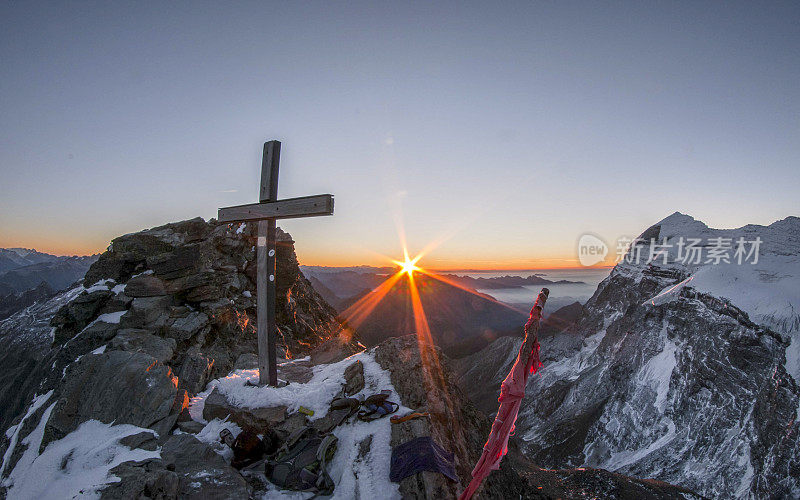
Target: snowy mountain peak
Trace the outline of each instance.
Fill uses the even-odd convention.
[[[733,229],[715,229],[687,215],[676,212],[643,232],[596,291],[572,326],[541,340],[542,373],[530,379],[516,428],[528,456],[544,467],[571,465],[602,468],[636,476],[647,476],[684,486],[714,498],[800,498],[800,485],[796,472],[800,466],[800,385],[800,219],[791,216],[767,226],[748,225]],[[500,367],[504,359],[513,359],[514,347],[497,342],[468,361],[461,383],[471,395],[481,387],[500,382],[510,360]],[[475,394],[490,402],[497,394]]]
[[[692,280],[687,285],[698,291],[726,299],[749,315],[751,320],[771,328],[788,337],[794,336],[800,327],[800,217],[788,217],[766,226],[751,224],[732,229],[715,229],[687,215],[676,212],[645,231],[630,247],[629,251],[612,272],[641,277],[644,272],[651,273],[654,269]],[[681,292],[679,287],[670,292],[674,298]]]

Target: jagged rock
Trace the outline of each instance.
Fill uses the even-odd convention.
[[[101,321],[97,321],[84,328],[81,332],[71,339],[69,349],[77,349],[81,354],[92,350],[102,345],[113,338],[119,330],[119,325],[114,323],[108,323]]]
[[[208,356],[200,352],[196,347],[192,347],[187,352],[182,363],[181,369],[178,377],[179,381],[178,390],[183,389],[193,395],[204,390],[207,383],[212,372],[215,362],[214,358]]]
[[[102,309],[100,313],[111,313],[115,312],[124,311],[129,308],[133,298],[129,296],[124,293],[118,293],[110,298],[105,304]]]
[[[248,498],[250,493],[249,486],[242,476],[225,461],[219,454],[190,434],[173,435],[162,447],[162,459],[168,470],[174,470],[179,478],[179,497],[188,499],[233,498]]]
[[[141,352],[150,355],[162,363],[166,363],[172,359],[176,343],[174,339],[158,337],[152,334],[149,330],[135,329],[124,329],[118,331],[116,335],[108,344],[107,350],[119,350],[135,352]]]
[[[104,500],[124,500],[141,499],[170,500],[179,498],[180,482],[178,474],[173,471],[167,470],[162,460],[153,459],[140,462],[125,462],[112,469],[110,474],[120,479],[101,490],[100,498]]]
[[[147,258],[148,267],[154,271],[155,275],[167,280],[175,279],[186,276],[199,269],[200,252],[200,248],[199,244],[194,244],[189,246],[179,247],[169,252]]]
[[[239,356],[236,361],[234,365],[234,370],[250,370],[258,368],[258,355],[254,353],[244,353]]]
[[[180,430],[187,433],[196,434],[202,431],[205,426],[203,423],[192,420],[188,420],[184,421],[179,421],[177,425]]]
[[[357,342],[349,341],[345,341],[340,337],[337,336],[322,343],[315,348],[310,353],[312,364],[324,364],[333,363],[344,359],[363,350],[363,347],[359,346]]]
[[[108,290],[97,290],[90,293],[85,293],[78,296],[71,302],[63,307],[56,313],[51,321],[51,325],[57,328],[54,336],[54,344],[60,344],[72,337],[76,333],[80,331],[96,318],[103,307],[114,294]]]
[[[209,318],[205,313],[199,312],[190,312],[184,316],[175,318],[168,326],[167,335],[174,338],[179,342],[188,341],[205,327],[209,322]]]
[[[176,381],[169,367],[160,363],[154,357],[141,353],[113,351],[101,354],[85,356],[68,367],[57,403],[46,428],[44,444],[55,439],[60,439],[87,420],[94,419],[105,423],[130,424],[146,428],[169,415],[176,396]]]
[[[118,282],[124,282],[136,271],[141,268],[144,261],[148,256],[168,252],[174,249],[171,245],[152,235],[144,233],[135,233],[118,237],[111,242],[110,251],[103,253],[88,271],[85,277],[85,285],[91,285],[104,278],[110,278]]]
[[[217,389],[214,389],[206,399],[203,414],[203,418],[209,421],[216,418],[224,419],[228,416],[230,420],[236,423],[243,428],[252,428],[258,430],[271,429],[277,427],[287,419],[287,407],[283,406],[264,408],[242,408],[231,404],[224,395],[220,393]]]
[[[178,420],[187,410],[190,401],[187,391],[182,389],[178,389],[170,411],[168,415],[162,419],[154,423],[149,427],[158,433],[158,440],[159,444],[163,444],[169,437],[169,433],[176,425]]]
[[[359,360],[357,360],[347,367],[344,372],[345,381],[346,381],[344,389],[345,395],[350,396],[359,392],[363,389],[365,384],[363,363]]]
[[[364,459],[370,451],[373,439],[373,435],[369,435],[359,443],[359,450],[358,459]]]
[[[120,444],[124,445],[132,449],[138,448],[153,451],[157,449],[158,445],[158,440],[156,435],[152,432],[143,431],[135,434],[124,437],[120,440]]]
[[[144,297],[134,298],[128,311],[120,318],[120,325],[124,328],[157,328],[165,325],[169,315],[169,307],[172,300],[170,296],[155,296],[153,297]]]
[[[223,287],[229,276],[217,272],[207,271],[189,275],[181,280],[182,288],[185,292],[184,296],[187,301],[196,303],[203,302],[210,302],[222,298],[225,294]]]
[[[160,296],[166,295],[166,289],[162,280],[152,275],[143,274],[132,278],[126,283],[125,292],[126,295],[134,298]]]

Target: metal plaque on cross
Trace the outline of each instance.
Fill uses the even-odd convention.
[[[259,203],[219,208],[218,213],[219,222],[228,223],[258,221],[257,242],[257,329],[259,357],[259,384],[277,386],[276,330],[276,220],[281,219],[333,215],[334,203],[333,195],[327,194],[279,200],[277,196],[279,165],[281,142],[273,140],[265,143],[263,151]]]

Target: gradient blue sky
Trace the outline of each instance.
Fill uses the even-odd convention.
[[[57,253],[99,252],[116,235],[195,216],[215,217],[217,207],[257,200],[261,145],[268,138],[283,140],[279,195],[287,197],[330,192],[336,195],[336,216],[282,222],[294,237],[302,264],[379,264],[378,254],[400,256],[396,222],[401,218],[412,254],[434,240],[450,237],[422,261],[432,268],[518,268],[574,265],[576,239],[588,230],[611,242],[621,235],[633,236],[677,209],[717,227],[766,224],[800,211],[800,2],[590,2],[492,3],[174,2],[2,2],[0,12],[0,246],[24,246]]]

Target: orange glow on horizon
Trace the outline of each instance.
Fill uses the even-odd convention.
[[[612,268],[617,264],[613,259],[604,261],[592,266],[581,266],[577,258],[546,258],[521,261],[517,259],[504,260],[500,259],[477,263],[473,261],[463,261],[456,259],[451,260],[433,259],[433,262],[443,262],[439,264],[426,266],[426,269],[441,273],[443,272],[450,273],[477,271],[503,271],[514,272],[525,271],[608,269]],[[300,264],[308,266],[335,267],[354,267],[361,266],[384,267],[388,265],[396,265],[403,266],[404,260],[395,260],[374,252],[365,252],[365,258],[358,260],[351,255],[334,257],[320,255],[315,252],[304,252],[301,248],[296,250]],[[422,257],[427,257],[428,254],[420,254],[415,263]]]

